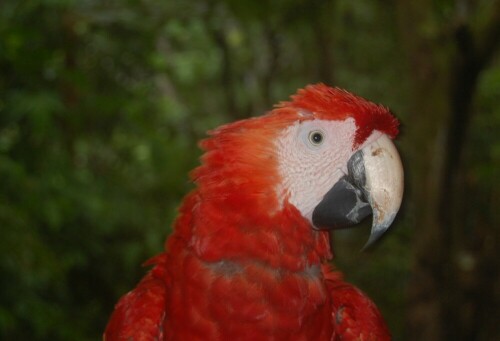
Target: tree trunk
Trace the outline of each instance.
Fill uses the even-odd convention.
[[[475,340],[479,338],[482,324],[478,319],[482,316],[488,301],[492,300],[494,279],[483,278],[480,273],[483,267],[475,263],[475,259],[485,259],[484,250],[479,247],[471,253],[469,241],[461,236],[468,230],[469,236],[477,232],[466,225],[467,217],[473,213],[466,209],[466,194],[463,183],[466,166],[463,153],[479,74],[486,66],[498,45],[499,14],[498,1],[493,4],[491,18],[482,30],[475,30],[476,36],[463,16],[458,15],[447,23],[434,12],[434,1],[410,1],[400,0],[397,5],[402,37],[409,59],[413,89],[413,108],[412,116],[407,125],[413,148],[409,159],[410,187],[416,225],[414,234],[413,265],[413,275],[409,285],[407,325],[408,340]],[[471,281],[470,278],[481,278],[485,281]]]

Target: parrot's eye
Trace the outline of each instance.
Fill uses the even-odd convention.
[[[308,137],[311,144],[315,145],[319,145],[323,143],[324,137],[323,132],[316,130],[310,132]]]

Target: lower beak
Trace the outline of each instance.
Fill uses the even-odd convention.
[[[380,138],[353,154],[347,163],[348,174],[343,177],[327,192],[322,200],[314,209],[312,219],[314,226],[319,229],[338,229],[352,226],[360,222],[369,215],[373,214],[371,234],[364,248],[368,247],[381,237],[392,223],[400,207],[403,193],[403,169],[399,155],[393,143],[386,135],[382,135]]]

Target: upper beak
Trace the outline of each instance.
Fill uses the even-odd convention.
[[[403,194],[403,169],[399,155],[393,143],[386,135],[382,135],[380,138],[353,154],[347,163],[348,174],[343,177],[327,192],[322,200],[313,211],[312,220],[315,227],[321,229],[337,229],[351,226],[358,223],[369,215],[373,214],[371,234],[364,248],[370,246],[386,231],[393,221],[400,207]]]

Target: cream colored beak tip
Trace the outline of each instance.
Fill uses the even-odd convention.
[[[402,164],[399,154],[394,144],[388,136],[382,135],[380,138],[362,149],[364,162],[366,181],[366,191],[368,199],[373,211],[373,220],[370,238],[363,249],[367,248],[380,238],[393,222],[400,208],[403,196],[404,186],[404,176]]]

